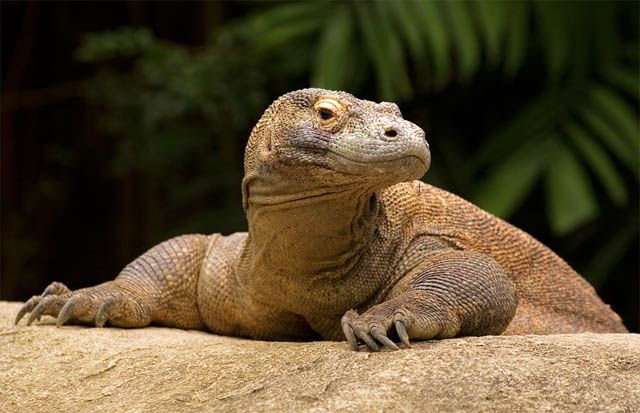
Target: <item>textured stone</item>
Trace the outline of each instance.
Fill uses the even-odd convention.
[[[52,318],[44,317],[40,326],[12,326],[12,320],[21,304],[0,302],[0,412],[40,411],[409,411],[640,411],[640,334],[585,334],[542,336],[488,336],[416,343],[411,350],[377,353],[351,352],[345,342],[264,342],[217,336],[208,333],[155,327],[130,330],[112,328],[54,327]]]

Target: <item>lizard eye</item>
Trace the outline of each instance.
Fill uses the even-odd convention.
[[[334,115],[332,111],[328,109],[323,108],[319,110],[319,113],[322,120],[328,120],[335,116]]]
[[[315,109],[323,123],[328,123],[335,119],[343,108],[339,102],[334,99],[326,98],[322,99],[315,104]]]

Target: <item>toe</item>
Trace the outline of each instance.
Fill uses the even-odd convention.
[[[44,296],[53,295],[61,295],[72,291],[68,287],[62,283],[58,282],[53,282],[45,289],[42,295],[44,298]]]
[[[42,299],[42,297],[40,296],[34,296],[28,300],[20,309],[14,321],[14,325],[17,325],[22,318],[23,318],[25,314],[32,311],[39,303]]]
[[[110,311],[113,307],[117,300],[113,297],[111,297],[101,304],[96,313],[95,318],[95,327],[103,327],[109,319],[110,315]]]
[[[348,310],[344,315],[341,320],[341,324],[343,332],[352,350],[357,351],[359,350],[357,339],[353,330],[352,323],[358,319],[359,315],[353,310]]]
[[[60,311],[57,318],[56,323],[56,327],[59,327],[63,325],[68,321],[74,316],[74,312],[76,305],[79,300],[79,297],[72,297],[66,302]]]
[[[404,324],[401,320],[396,320],[395,323],[395,327],[398,335],[401,341],[407,348],[411,348],[411,347],[408,334],[406,328]]]
[[[375,342],[375,341],[368,333],[363,326],[356,325],[354,329],[354,333],[373,351],[379,351],[380,349],[379,345]]]
[[[379,343],[383,344],[386,347],[395,350],[399,350],[399,348],[392,340],[388,338],[386,334],[382,329],[375,327],[373,328],[372,328],[370,332],[372,337],[376,339]]]
[[[62,307],[65,300],[57,296],[49,296],[45,297],[42,297],[31,313],[27,321],[27,325],[31,325],[35,320],[40,318],[43,315],[49,315],[56,316]]]
[[[347,322],[342,321],[342,326],[343,332],[351,348],[351,349],[356,351],[358,350],[358,346],[356,337],[351,326],[350,326],[348,322]]]

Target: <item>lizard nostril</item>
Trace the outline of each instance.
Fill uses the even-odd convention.
[[[391,128],[386,128],[384,134],[388,137],[392,137],[392,138],[397,136],[397,132],[396,130]]]

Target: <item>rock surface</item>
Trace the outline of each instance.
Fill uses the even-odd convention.
[[[201,332],[159,328],[128,330],[109,328],[64,327],[56,329],[49,317],[38,326],[11,326],[20,304],[0,302],[0,412],[39,411],[382,411],[640,411],[640,335],[588,334],[547,336],[477,337],[418,343],[410,350],[377,353],[351,352],[345,343],[320,342],[302,343],[254,341],[218,336]]]

